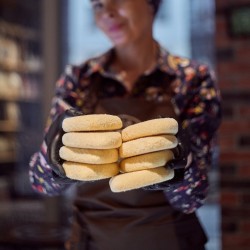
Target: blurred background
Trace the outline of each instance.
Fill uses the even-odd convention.
[[[32,191],[28,177],[28,166],[31,155],[39,148],[43,135],[43,130],[49,110],[55,82],[68,64],[77,64],[89,57],[98,55],[111,46],[108,40],[96,29],[89,5],[87,0],[0,0],[0,250],[20,249],[63,250],[63,243],[68,234],[71,215],[70,205],[75,190],[70,190],[63,196],[50,198],[39,196]],[[219,133],[219,145],[214,156],[213,165],[209,174],[210,186],[210,193],[205,206],[198,210],[198,214],[209,237],[207,250],[221,250],[250,249],[250,104],[250,0],[163,0],[163,4],[155,23],[155,38],[172,53],[193,58],[210,65],[216,72],[223,99],[223,120]]]

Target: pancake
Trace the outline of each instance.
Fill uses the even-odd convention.
[[[62,127],[65,132],[71,132],[90,131],[104,131],[117,130],[122,128],[123,124],[122,125],[122,120],[117,116],[105,114],[91,114],[89,115],[83,115],[79,116],[71,117],[64,119],[63,124],[62,122]]]
[[[167,149],[171,149],[177,146],[178,142],[177,138],[173,135],[163,135],[159,136],[154,136],[141,138],[126,142],[122,143],[121,147],[119,149],[119,154],[121,158],[125,158],[143,154],[159,151]]]
[[[83,163],[94,164],[102,164],[113,163],[118,161],[118,150],[116,149],[108,149],[104,150],[94,149],[85,149],[69,147],[64,146],[60,148],[59,154],[61,158],[67,161]]]
[[[134,124],[129,126],[122,130],[122,140],[124,141],[128,141],[133,140],[139,138],[150,136],[166,134],[170,134],[175,135],[178,131],[178,124],[176,120],[172,118],[157,118],[159,119],[154,119]]]
[[[63,162],[63,167],[65,171],[67,177],[71,179],[83,181],[92,181],[104,179],[112,177],[118,174],[119,172],[119,168],[117,163],[105,164],[98,164],[100,165],[93,164],[89,164],[70,162]]]
[[[115,176],[110,179],[109,184],[112,192],[122,192],[136,189],[163,182],[172,179],[174,176],[174,170],[168,169],[164,167],[158,167],[158,168],[143,170],[134,172],[126,173]]]
[[[62,138],[63,145],[70,147],[82,148],[87,149],[112,149],[120,147],[122,143],[121,134],[118,132],[68,132],[70,133],[65,133]]]
[[[170,150],[162,150],[164,151],[160,151],[152,153],[145,154],[128,158],[126,158],[120,162],[120,168],[122,172],[130,172],[148,169],[154,168],[162,166],[165,166],[168,161],[173,159],[174,155],[172,151]]]

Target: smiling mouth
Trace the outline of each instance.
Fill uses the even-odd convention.
[[[122,27],[122,24],[114,24],[116,25],[111,25],[108,29],[109,32],[112,33],[120,31]]]

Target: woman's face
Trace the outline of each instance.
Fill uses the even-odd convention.
[[[153,15],[153,11],[152,7],[148,4],[146,0],[91,0],[92,6],[94,12],[95,20],[97,25],[110,39],[115,46],[123,46],[128,45],[146,38],[149,37],[146,35],[152,35]]]

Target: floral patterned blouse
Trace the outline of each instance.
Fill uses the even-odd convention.
[[[190,134],[190,146],[192,154],[192,163],[186,167],[185,172],[184,180],[165,191],[168,200],[173,207],[185,213],[192,213],[198,208],[203,205],[208,192],[208,173],[211,162],[211,157],[213,149],[213,139],[220,122],[221,117],[220,94],[215,82],[214,76],[206,65],[181,57],[173,55],[159,45],[157,66],[152,71],[148,72],[138,79],[131,92],[128,92],[122,83],[122,79],[121,74],[115,74],[109,70],[109,65],[112,60],[114,53],[113,48],[101,56],[96,58],[92,58],[81,65],[77,66],[67,66],[65,71],[56,84],[56,88],[48,121],[45,131],[45,134],[55,117],[69,107],[73,107],[78,110],[82,111],[86,114],[90,114],[94,112],[94,106],[98,98],[105,97],[124,97],[129,95],[132,97],[142,97],[146,100],[155,100],[160,101],[164,99],[164,91],[159,91],[164,89],[164,84],[171,84],[171,89],[173,93],[172,104],[177,115],[182,123],[183,128],[189,128]],[[46,150],[46,144],[44,140],[39,151],[31,157],[29,174],[33,189],[41,193],[52,196],[62,194],[67,189],[68,185],[63,185],[56,182],[53,178],[51,168],[47,162]],[[104,78],[109,78],[110,80],[101,92],[102,97],[94,95],[92,89],[93,83],[92,79],[95,74],[98,74]],[[158,78],[157,83],[151,79]]]

